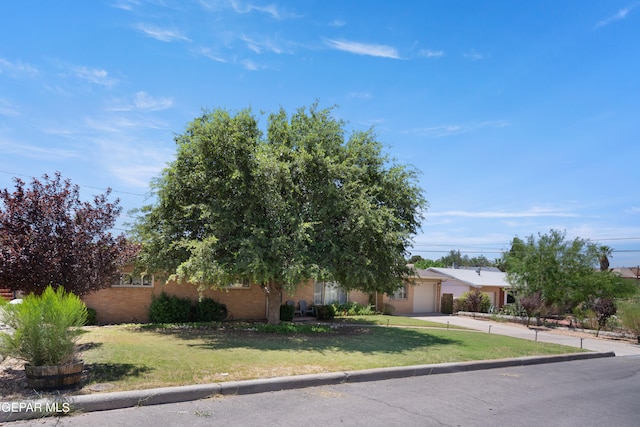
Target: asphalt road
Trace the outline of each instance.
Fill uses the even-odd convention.
[[[484,426],[640,426],[640,356],[618,357],[489,370],[317,387],[249,395],[220,397],[196,401],[81,414],[59,418],[11,422],[11,426],[205,426],[213,425],[234,426]]]

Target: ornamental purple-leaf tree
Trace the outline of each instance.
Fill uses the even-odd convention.
[[[0,288],[39,294],[49,285],[60,286],[77,295],[83,295],[110,285],[118,275],[122,266],[133,259],[139,249],[122,235],[115,236],[110,233],[121,210],[118,198],[113,202],[108,201],[111,190],[107,190],[105,194],[94,196],[93,202],[80,201],[79,187],[57,174],[53,177],[44,174],[42,181],[34,178],[29,189],[19,178],[14,178],[15,190],[12,194],[6,189],[0,191]]]

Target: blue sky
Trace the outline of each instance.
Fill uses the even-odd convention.
[[[205,108],[252,109],[257,115],[283,107],[289,112],[318,100],[322,107],[336,105],[335,115],[348,121],[349,129],[365,130],[373,127],[390,155],[421,170],[420,182],[430,206],[413,252],[434,260],[452,249],[493,259],[509,247],[511,239],[556,229],[614,248],[611,266],[638,266],[640,254],[640,2],[608,0],[469,1],[353,1],[169,0],[51,1],[0,1],[0,188],[13,188],[12,176],[27,180],[57,171],[81,186],[84,199],[110,186],[126,211],[144,205],[149,182],[174,157],[174,137]]]

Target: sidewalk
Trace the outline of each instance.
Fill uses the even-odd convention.
[[[616,340],[594,337],[577,331],[573,333],[567,332],[540,330],[533,327],[528,328],[523,325],[505,323],[482,319],[476,319],[467,316],[441,315],[427,315],[423,316],[414,316],[418,319],[464,327],[475,330],[518,338],[533,340],[538,340],[539,342],[552,343],[586,349],[599,352],[614,352],[616,356],[640,355],[640,345]]]

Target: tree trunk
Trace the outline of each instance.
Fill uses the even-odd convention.
[[[273,283],[269,283],[263,287],[264,292],[265,291],[267,299],[267,323],[271,325],[276,325],[280,324],[280,306],[282,303],[282,290],[281,286]]]

